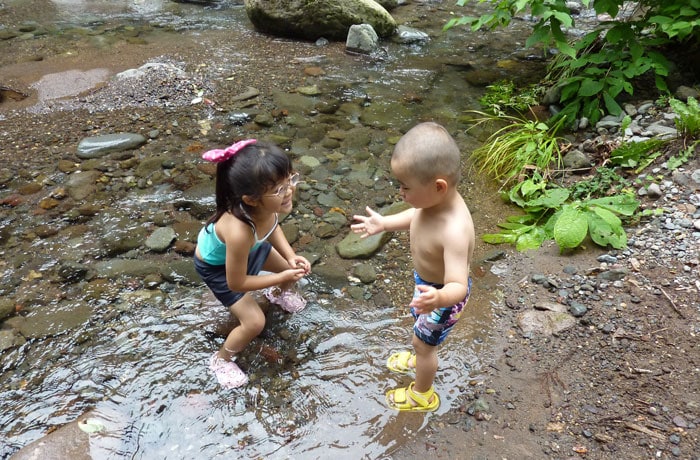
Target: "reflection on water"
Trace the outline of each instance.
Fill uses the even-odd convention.
[[[0,458],[45,435],[48,428],[69,423],[88,410],[106,429],[89,437],[92,458],[172,459],[177,458],[380,458],[413,438],[435,415],[395,413],[385,407],[384,394],[388,389],[409,384],[410,376],[391,374],[386,368],[386,358],[394,351],[410,348],[412,319],[403,305],[376,306],[373,302],[358,302],[312,278],[307,290],[310,301],[305,311],[292,316],[273,308],[265,332],[250,345],[239,361],[249,374],[251,383],[242,389],[223,391],[206,369],[208,358],[221,344],[231,324],[228,312],[199,287],[172,286],[172,290],[152,292],[68,292],[77,300],[83,298],[69,317],[88,318],[77,327],[59,328],[60,316],[54,316],[55,333],[33,339],[3,355],[0,426]],[[392,110],[390,125],[397,132],[429,117],[455,129],[464,110],[477,107],[481,90],[468,85],[459,69],[443,65],[468,39],[456,34],[433,40],[426,48],[390,44],[386,61],[324,60],[325,80],[350,99],[366,96],[375,112]],[[473,295],[461,320],[440,350],[440,366],[435,385],[442,401],[437,416],[455,409],[456,399],[478,381],[490,342],[491,319],[488,280],[475,278]],[[54,1],[56,21],[121,16],[137,21],[143,13],[166,22],[211,25],[245,20],[241,6],[211,9],[160,1]],[[99,257],[93,226],[109,226],[114,218],[174,200],[175,192],[161,189],[157,195],[145,195],[135,191],[129,202],[111,203],[113,211],[85,226],[88,233],[38,241],[34,256],[51,265],[55,254],[86,246],[80,253]],[[502,214],[493,189],[483,178],[476,177],[462,186],[478,228]],[[227,42],[209,50],[222,75],[228,75],[237,63],[256,59],[255,55],[239,56],[235,43]],[[48,293],[47,308],[65,309],[70,304]],[[206,40],[206,30],[192,36],[178,34],[176,40]],[[466,153],[474,146],[474,141],[465,135],[457,139]],[[418,100],[405,100],[409,94],[424,95]],[[410,277],[410,267],[404,266],[400,275]],[[404,102],[398,112],[396,101]],[[121,230],[135,230],[120,224]]]

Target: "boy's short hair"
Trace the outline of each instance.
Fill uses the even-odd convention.
[[[439,124],[432,122],[424,122],[415,126],[405,133],[396,144],[392,155],[392,159],[400,161],[409,169],[410,173],[422,183],[426,183],[440,177],[446,179],[451,186],[456,186],[461,176],[460,151],[455,141],[445,128]]]

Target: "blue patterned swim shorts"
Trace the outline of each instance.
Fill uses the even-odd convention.
[[[414,308],[411,308],[411,313],[416,321],[413,328],[414,334],[422,341],[429,345],[436,346],[443,342],[453,327],[457,322],[469,298],[472,284],[471,276],[468,280],[468,288],[467,293],[464,299],[453,306],[436,309],[427,314],[417,314]],[[414,279],[416,285],[428,285],[440,289],[443,285],[424,281],[414,270]],[[414,291],[414,299],[422,293],[416,287]]]

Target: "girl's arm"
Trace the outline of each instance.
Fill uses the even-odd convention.
[[[249,253],[254,243],[254,238],[249,226],[241,222],[234,222],[220,229],[227,249],[226,258],[226,275],[228,287],[234,292],[249,292],[297,280],[302,277],[305,272],[301,267],[297,267],[277,273],[273,273],[265,275],[248,275],[247,270]],[[293,251],[287,242],[288,249],[294,257]],[[289,252],[285,252],[285,257],[289,255]]]
[[[289,264],[290,268],[303,268],[305,274],[310,273],[311,266],[309,261],[305,258],[296,254],[286,238],[279,224],[268,239],[271,244]]]

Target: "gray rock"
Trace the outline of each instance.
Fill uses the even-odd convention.
[[[91,170],[87,171],[76,171],[69,176],[66,186],[70,197],[77,201],[81,201],[94,194],[97,189],[96,184],[97,179],[100,177],[101,173],[95,170]]]
[[[391,233],[384,232],[364,238],[357,234],[351,232],[341,241],[336,245],[336,249],[339,256],[346,259],[362,259],[371,257],[375,253],[387,242],[391,239]]]
[[[12,298],[4,297],[0,299],[0,321],[10,316],[15,313],[15,302]]]
[[[590,169],[592,163],[590,158],[586,154],[581,151],[577,149],[573,149],[564,156],[563,160],[563,164],[566,169],[582,173]]]
[[[346,49],[349,51],[365,54],[369,54],[378,48],[379,37],[370,24],[360,24],[358,25],[352,25],[349,30],[346,41]]]
[[[353,275],[360,279],[361,282],[367,284],[373,283],[377,278],[377,274],[375,268],[371,265],[366,263],[362,263],[357,265],[353,268]]]
[[[115,134],[110,134],[85,138],[81,140],[78,146],[77,153],[78,158],[85,159],[90,159],[99,158],[109,153],[118,151],[129,150],[136,148],[147,142],[147,138],[142,135],[133,133],[119,133]]]
[[[67,302],[62,302],[54,306],[43,306],[39,307],[29,315],[23,318],[23,321],[17,323],[20,334],[27,339],[38,339],[57,335],[78,328],[87,322],[92,315],[93,311],[89,305],[81,301],[74,300]]]
[[[431,39],[428,34],[417,29],[403,25],[399,25],[398,27],[396,36],[394,37],[394,41],[405,44],[418,43],[423,43],[427,42]]]
[[[171,227],[159,227],[147,238],[145,244],[148,249],[154,252],[165,252],[176,238],[175,230]]]
[[[254,26],[260,31],[275,35],[313,40],[323,37],[334,40],[342,40],[346,38],[350,27],[355,24],[370,24],[380,37],[394,35],[396,28],[396,22],[386,9],[374,1],[360,0],[319,0],[311,2],[306,2],[282,0],[244,0],[247,15]]]

